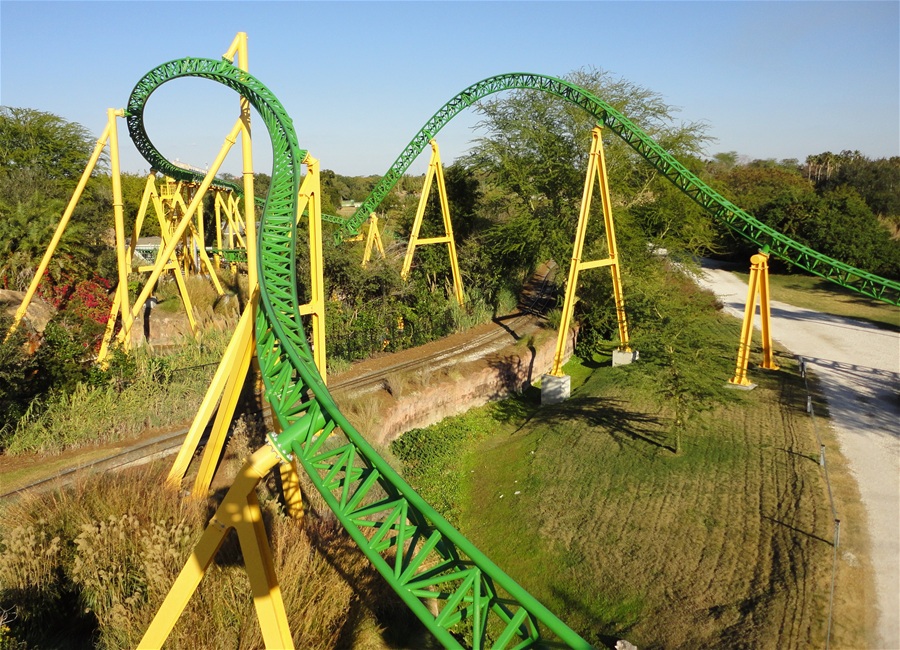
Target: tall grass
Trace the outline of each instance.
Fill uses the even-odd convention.
[[[7,507],[0,523],[0,611],[11,613],[0,638],[11,647],[24,642],[29,648],[136,647],[204,529],[210,505],[182,499],[176,492],[162,489],[167,466],[151,464],[121,473],[88,479],[63,492],[29,499]],[[302,524],[285,516],[273,494],[263,485],[258,490],[284,602],[295,645],[302,648],[387,647],[383,619],[403,606],[332,517],[310,506]],[[173,630],[166,648],[258,648],[264,646],[236,536],[230,535]],[[233,472],[240,461],[233,451],[246,448],[246,440],[230,443],[226,471]]]
[[[228,342],[228,334],[217,330],[212,330],[196,340],[188,339],[167,356],[154,356],[143,347],[132,351],[128,358],[120,357],[103,381],[94,384],[81,383],[70,393],[52,393],[41,401],[33,403],[12,432],[3,437],[0,442],[6,453],[15,454],[30,452],[52,453],[89,444],[113,442],[134,437],[148,428],[167,427],[189,421],[196,412]]]

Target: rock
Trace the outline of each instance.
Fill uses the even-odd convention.
[[[31,301],[26,312],[24,319],[36,332],[42,332],[56,311],[51,305],[36,297],[34,297]],[[0,310],[7,314],[12,318],[21,304],[25,296],[25,292],[2,289],[0,289]]]

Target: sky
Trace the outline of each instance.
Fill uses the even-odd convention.
[[[505,72],[530,72],[561,76],[581,68],[599,68],[659,94],[682,122],[702,122],[713,139],[705,155],[734,151],[744,158],[800,159],[826,151],[858,150],[872,159],[900,155],[900,1],[745,1],[527,2],[515,1],[389,2],[41,1],[0,0],[0,104],[49,112],[84,126],[97,138],[107,122],[107,108],[123,108],[136,81],[160,63],[184,57],[220,58],[239,31],[248,33],[249,70],[276,94],[292,118],[301,144],[326,168],[345,175],[384,174],[425,121],[460,90],[486,77]],[[237,98],[230,90],[206,80],[182,79],[165,84],[150,97],[145,114],[149,137],[165,156],[205,169],[214,160],[237,116]],[[457,117],[437,135],[445,165],[464,156],[477,136],[478,113],[470,109]],[[143,174],[149,167],[130,142],[124,120],[118,120],[123,171]],[[270,173],[269,143],[263,128],[254,129],[254,166],[260,172]],[[222,170],[239,175],[242,161],[236,146]],[[425,172],[427,152],[410,168],[413,173]]]

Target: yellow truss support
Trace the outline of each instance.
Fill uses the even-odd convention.
[[[17,310],[5,339],[17,329],[29,306],[56,250],[73,213],[94,170],[101,154],[108,141],[110,146],[110,161],[112,181],[117,255],[119,266],[119,286],[121,290],[127,289],[127,266],[123,266],[124,248],[124,224],[116,117],[124,117],[124,109],[107,109],[107,123],[95,146],[81,177],[65,209],[58,225],[41,261],[38,266],[21,304]],[[128,299],[127,292],[120,296],[118,290],[115,300],[124,301],[126,308]],[[130,329],[131,319],[123,319],[123,323]]]
[[[770,302],[770,295],[768,271],[768,253],[761,252],[752,256],[747,298],[741,333],[741,338],[738,351],[735,375],[728,383],[740,387],[750,388],[754,386],[747,378],[747,372],[753,333],[753,325],[756,309],[756,300],[759,295],[763,359],[761,367],[770,370],[780,369],[774,361],[771,331]]]
[[[223,237],[222,226],[227,220],[228,228],[228,249],[241,248],[247,250],[246,242],[242,234],[245,228],[244,222],[237,199],[231,191],[215,191],[214,207],[216,218],[216,244],[218,249],[223,249]],[[221,256],[217,252],[214,256],[214,262],[217,268],[221,268]],[[235,263],[231,263],[231,269],[232,273],[236,272],[237,268]]]
[[[237,533],[265,646],[269,648],[290,648],[294,647],[255,488],[259,482],[275,465],[288,462],[271,444],[256,451],[244,465],[204,532],[139,644],[139,648],[158,648],[162,647],[216,555],[229,532],[234,529]]]
[[[573,318],[579,275],[580,271],[595,268],[607,266],[611,268],[619,334],[620,348],[630,352],[621,279],[604,151],[602,143],[602,129],[598,126],[592,130],[592,141],[588,161],[588,167],[568,278],[558,338],[551,375],[558,377],[563,377],[562,369],[568,329]],[[595,177],[599,180],[608,254],[608,258],[591,261],[582,261],[582,258],[592,199]]]
[[[202,436],[214,413],[216,417],[202,455],[192,491],[194,498],[205,498],[219,462],[227,435],[255,350],[254,324],[260,286],[256,283],[250,286],[251,296],[241,318],[167,478],[167,484],[179,488]],[[325,305],[319,167],[318,161],[308,154],[303,162],[307,165],[307,173],[298,193],[298,222],[304,211],[308,211],[308,219],[310,254],[310,278],[311,302],[300,307],[301,315],[311,315],[314,360],[324,382],[327,378],[324,309]],[[289,475],[292,470],[286,468],[282,475],[288,507],[294,516],[300,516],[302,509],[297,498],[291,501],[292,495],[299,495],[298,477]],[[248,238],[248,259],[255,251],[256,241]]]
[[[446,188],[438,146],[435,141],[431,140],[432,153],[412,230],[406,252],[400,276],[406,281],[410,272],[415,248],[419,245],[446,243],[448,247],[455,296],[458,304],[463,305],[465,301],[449,210]],[[445,232],[444,236],[429,238],[419,238],[419,233],[432,184],[435,178],[439,197]]]
[[[369,262],[371,258],[373,247],[380,253],[382,258],[386,257],[384,246],[378,226],[378,218],[375,212],[371,213],[368,225],[368,231],[362,264],[362,268],[367,268]]]

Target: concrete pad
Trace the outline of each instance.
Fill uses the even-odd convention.
[[[541,386],[541,405],[549,405],[561,403],[567,400],[571,394],[571,377],[567,375],[560,377],[548,374],[542,375]]]

